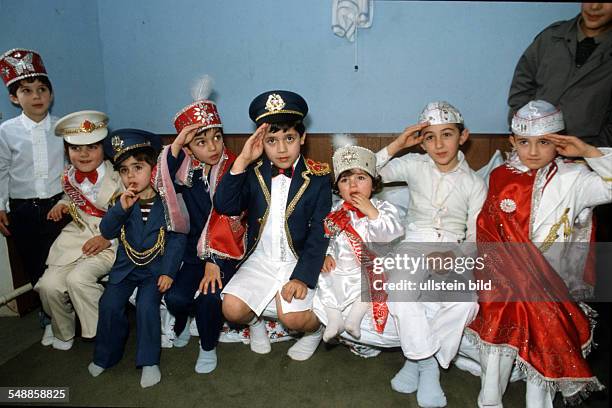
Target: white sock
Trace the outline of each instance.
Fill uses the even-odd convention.
[[[434,357],[429,358],[418,361],[419,373],[417,396],[417,402],[420,407],[429,408],[436,407],[445,407],[447,403],[447,400],[441,387],[439,379],[440,375],[438,363]]]
[[[260,354],[268,354],[271,350],[271,346],[266,327],[265,320],[255,318],[253,324],[253,320],[249,323],[250,343],[250,347],[253,352]]]
[[[404,365],[399,372],[395,374],[391,381],[391,385],[392,389],[398,392],[403,393],[413,393],[417,390],[419,378],[419,369],[418,362],[410,359],[406,359]]]
[[[44,332],[41,341],[42,346],[47,346],[52,345],[54,337],[53,329],[51,324],[47,324],[46,326],[45,324]]]
[[[323,326],[319,326],[319,328],[314,332],[309,333],[305,333],[293,346],[288,349],[287,355],[294,360],[299,361],[304,361],[308,359],[313,355],[317,348],[323,336]]]
[[[199,355],[195,367],[195,373],[206,374],[212,372],[216,368],[217,364],[217,359],[216,348],[209,351],[205,351],[200,346]]]
[[[97,365],[93,362],[91,362],[88,366],[88,370],[90,374],[94,377],[96,377],[100,375],[105,369]]]
[[[150,387],[160,382],[161,378],[161,373],[158,365],[153,365],[149,366],[143,366],[142,371],[140,384],[142,388]]]
[[[323,335],[323,341],[328,342],[334,338],[344,331],[344,323],[341,311],[338,309],[327,307],[325,307],[325,311],[327,316],[328,322]]]
[[[191,336],[190,331],[190,318],[188,318],[184,329],[181,333],[177,335],[173,342],[173,346],[179,348],[185,347],[189,342]]]
[[[363,318],[367,312],[370,306],[370,302],[362,302],[358,300],[353,303],[351,307],[348,315],[345,322],[345,328],[348,333],[355,338],[359,339],[361,335],[360,328],[361,322]]]

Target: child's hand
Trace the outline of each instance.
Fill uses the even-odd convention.
[[[361,194],[356,193],[351,195],[352,200],[354,206],[367,216],[369,220],[374,220],[378,218],[379,213],[378,211],[371,202],[369,198]]]
[[[94,256],[111,246],[111,242],[102,236],[98,235],[86,241],[82,248],[83,254],[87,256]]]
[[[336,263],[333,257],[329,255],[326,255],[324,261],[321,271],[326,273],[330,272],[336,268]]]
[[[171,286],[173,282],[173,280],[170,276],[166,275],[161,275],[158,280],[158,281],[157,285],[160,293],[165,293]]]
[[[603,156],[603,154],[595,147],[586,143],[577,137],[554,134],[545,134],[545,139],[555,144],[557,152],[562,155],[568,157],[579,157],[590,158]]]
[[[290,304],[294,297],[296,299],[300,299],[300,300],[305,298],[308,292],[308,288],[305,283],[297,279],[293,279],[286,283],[283,287],[281,291],[281,296]]]
[[[9,222],[8,215],[5,210],[1,210],[0,213],[0,232],[5,236],[10,236],[11,234],[9,228],[8,230]]]
[[[219,266],[215,264],[210,262],[206,262],[205,267],[204,276],[201,281],[198,290],[203,294],[207,295],[209,286],[210,284],[211,291],[214,295],[216,288],[215,290],[217,284],[220,291],[223,286],[221,278],[221,274]]]
[[[61,220],[63,217],[63,215],[68,213],[68,206],[62,203],[58,203],[48,212],[47,217],[47,219],[50,220],[57,222]]]
[[[192,124],[184,127],[178,135],[174,140],[171,146],[171,150],[173,157],[177,158],[181,149],[190,143],[198,132],[198,131],[202,126],[201,122],[196,124]]]
[[[260,157],[263,152],[263,141],[270,124],[264,123],[247,139],[240,154],[236,159],[231,170],[234,174],[242,173],[248,165]]]
[[[126,211],[134,205],[136,201],[138,201],[139,197],[136,193],[133,187],[128,187],[128,189],[123,192],[120,197],[120,201],[122,208]]]
[[[392,156],[401,150],[407,148],[414,146],[421,143],[423,139],[422,135],[419,134],[420,131],[426,127],[429,126],[429,122],[424,122],[418,124],[407,127],[394,141],[387,146],[388,153]]]

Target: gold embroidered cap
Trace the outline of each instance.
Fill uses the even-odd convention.
[[[272,90],[258,95],[251,103],[249,107],[249,116],[258,126],[264,123],[270,123],[289,122],[302,120],[306,117],[308,110],[308,106],[305,100],[298,94],[290,91],[278,90]]]
[[[69,114],[63,117],[55,124],[54,131],[55,135],[63,137],[66,142],[75,145],[84,145],[96,143],[104,139],[108,133],[107,127],[109,119],[106,113],[90,110],[80,111]]]

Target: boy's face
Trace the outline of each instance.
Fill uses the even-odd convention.
[[[557,155],[556,146],[545,138],[545,136],[533,137],[523,137],[514,135],[510,135],[510,142],[516,150],[521,162],[531,170],[537,170],[547,165],[554,160]]]
[[[220,160],[223,148],[223,136],[221,130],[218,128],[211,128],[199,133],[198,133],[188,145],[188,148],[196,159],[211,166],[217,164]]]
[[[358,194],[370,198],[373,191],[373,184],[372,179],[368,173],[360,169],[352,169],[348,172],[344,172],[338,180],[337,185],[340,196],[344,201],[354,205],[353,197]]]
[[[68,145],[68,151],[69,159],[72,165],[79,171],[87,173],[97,169],[102,163],[104,159],[104,155],[103,148],[101,143],[94,143],[96,144],[84,145]]]
[[[301,137],[293,127],[286,130],[279,130],[273,134],[269,132],[264,136],[263,141],[264,150],[267,156],[275,166],[282,169],[286,169],[291,167],[300,155],[300,150],[305,141],[306,133]]]
[[[582,3],[581,10],[581,17],[582,15],[581,25],[587,36],[595,36],[609,30],[612,24],[612,3]]]
[[[457,154],[460,146],[469,138],[469,133],[466,128],[461,133],[455,124],[440,124],[426,127],[419,133],[424,136],[421,145],[436,164],[441,171],[449,171],[453,169],[458,162]]]
[[[9,95],[11,102],[18,104],[26,115],[35,122],[39,122],[45,118],[48,112],[51,103],[53,99],[53,95],[47,86],[38,79],[30,83],[22,80],[15,96]]]
[[[133,156],[131,156],[122,162],[119,167],[119,174],[126,189],[131,188],[137,195],[151,188],[150,182],[151,180],[152,166],[145,161],[136,160]]]

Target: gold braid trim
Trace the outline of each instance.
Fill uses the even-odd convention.
[[[612,182],[612,177],[602,177],[603,181],[608,182]]]
[[[145,266],[151,262],[159,255],[163,255],[165,243],[165,232],[164,227],[161,227],[158,234],[156,242],[153,247],[141,252],[138,251],[133,248],[126,239],[125,226],[121,226],[121,232],[120,239],[125,249],[128,258],[135,264],[139,266]]]
[[[76,204],[72,201],[68,204],[68,210],[70,215],[75,223],[81,230],[85,229],[85,226],[83,221],[77,210]]]
[[[570,209],[566,208],[564,212],[559,221],[552,226],[548,234],[539,248],[542,253],[546,252],[559,237],[558,231],[562,224],[564,227],[564,235],[566,238],[570,235],[572,231],[568,215]]]

